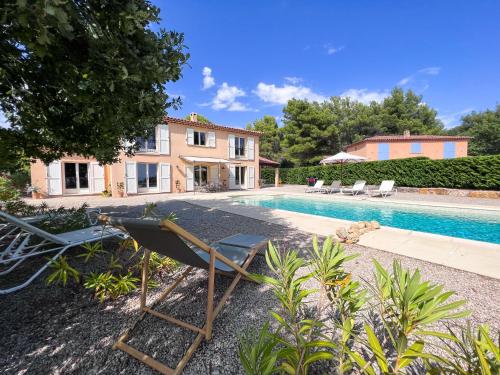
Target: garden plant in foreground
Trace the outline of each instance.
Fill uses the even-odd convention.
[[[443,286],[422,280],[419,270],[412,272],[403,268],[399,262],[394,261],[392,270],[387,270],[374,260],[374,283],[353,281],[350,274],[343,269],[344,263],[356,257],[346,254],[342,245],[327,237],[320,248],[317,238],[313,238],[311,259],[307,261],[299,256],[295,250],[280,251],[270,244],[265,256],[272,276],[254,275],[255,279],[269,285],[279,302],[279,311],[270,311],[273,321],[265,323],[258,331],[248,331],[240,337],[239,356],[246,374],[291,374],[326,373],[333,367],[336,373],[397,374],[414,373],[445,374],[498,374],[500,367],[500,354],[498,334],[495,340],[486,326],[449,328],[447,332],[429,329],[437,324],[443,325],[447,322],[457,325],[455,320],[467,316],[469,311],[463,310],[466,300],[451,301],[454,292],[444,290]],[[305,288],[305,282],[312,278],[318,280],[319,290]]]

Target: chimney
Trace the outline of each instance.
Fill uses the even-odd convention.
[[[405,137],[410,137],[410,130],[404,130],[403,135]]]
[[[191,112],[190,115],[190,121],[197,122],[198,120],[197,113],[193,112]]]

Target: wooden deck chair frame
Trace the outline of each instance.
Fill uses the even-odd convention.
[[[247,270],[258,251],[267,244],[267,240],[263,241],[250,249],[249,254],[244,263],[240,266],[232,261],[192,234],[171,221],[164,220],[159,223],[162,230],[171,231],[210,255],[208,274],[208,292],[205,325],[200,328],[171,316],[158,312],[152,308],[163,300],[185,279],[189,276],[195,267],[189,266],[160,296],[149,308],[147,304],[147,288],[149,276],[149,270],[150,250],[144,248],[145,254],[142,270],[140,304],[140,317],[133,325],[122,334],[112,348],[121,350],[143,363],[163,374],[172,375],[181,374],[184,368],[204,338],[207,342],[211,340],[213,322],[222,309],[238,283],[241,279],[256,282],[250,278]],[[191,345],[174,369],[138,350],[129,345],[125,342],[137,324],[145,317],[147,313],[169,322],[198,333]],[[222,297],[218,305],[214,308],[215,273],[234,278]],[[234,269],[235,274],[215,269],[215,263],[216,259]],[[99,215],[100,221],[104,223],[110,224],[110,218],[104,215]],[[127,230],[121,226],[120,229]]]

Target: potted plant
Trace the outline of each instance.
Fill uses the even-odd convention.
[[[107,198],[111,197],[112,195],[111,189],[111,185],[109,185],[106,189],[101,192],[101,196]]]
[[[123,197],[124,195],[124,183],[122,182],[117,182],[117,192],[119,197]]]
[[[27,190],[28,192],[32,194],[32,198],[35,199],[41,199],[41,195],[40,188],[37,186],[29,186]]]

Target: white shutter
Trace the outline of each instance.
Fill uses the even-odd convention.
[[[208,132],[208,147],[216,148],[216,139],[215,132]]]
[[[58,159],[58,161],[54,161],[50,163],[47,167],[47,187],[48,195],[62,195],[62,180],[61,176],[62,168],[61,163]]]
[[[211,183],[215,183],[219,181],[219,166],[217,165],[211,165],[213,166],[209,166],[209,180]]]
[[[236,189],[235,176],[235,165],[230,165],[229,168],[229,188],[232,189]]]
[[[104,167],[99,165],[98,163],[91,163],[90,166],[91,166],[90,177],[91,181],[90,185],[93,193],[100,193],[105,190],[105,188]]]
[[[235,136],[231,134],[228,137],[228,156],[230,159],[234,159],[235,157]]]
[[[157,126],[157,151],[161,154],[170,154],[170,147],[169,130],[169,126],[165,124],[162,124]]]
[[[194,189],[194,171],[193,166],[186,166],[186,191],[193,191]]]
[[[246,155],[248,160],[254,160],[254,139],[253,137],[249,137],[248,139],[247,137],[247,150]]]
[[[136,162],[126,162],[125,165],[125,170],[126,190],[127,194],[137,194],[137,167]]]
[[[247,188],[250,189],[254,189],[255,187],[255,167],[251,166],[249,166],[248,168],[247,185],[248,183]]]
[[[160,163],[160,192],[171,192],[171,185],[170,168],[170,164],[166,163]]]
[[[187,144],[190,145],[194,145],[194,130],[191,128],[187,128],[186,131],[186,136]]]

